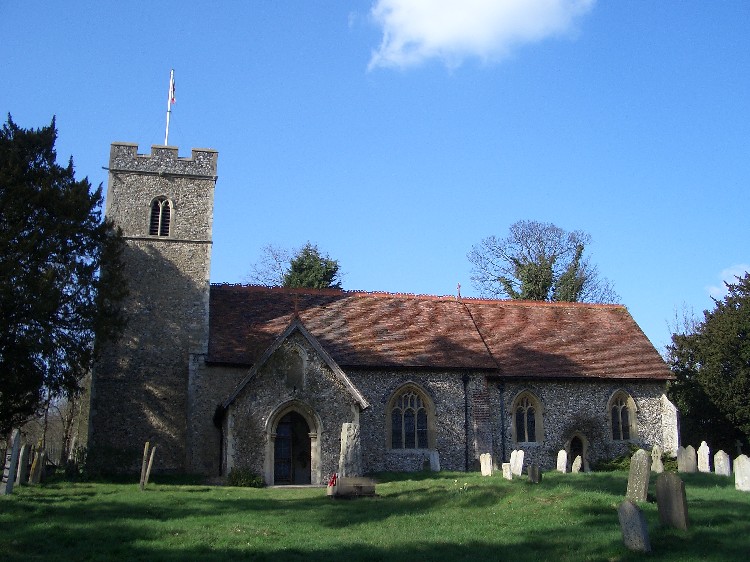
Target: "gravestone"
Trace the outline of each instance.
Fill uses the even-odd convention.
[[[671,473],[662,473],[657,476],[656,483],[656,489],[657,505],[661,524],[667,526],[683,530],[687,530],[688,526],[688,512],[684,482],[677,474]]]
[[[31,469],[31,473],[29,479],[29,484],[35,485],[41,482],[42,475],[46,462],[46,451],[42,451],[35,453],[34,458]]]
[[[650,552],[651,548],[649,539],[647,522],[643,513],[636,504],[627,499],[622,502],[618,508],[618,517],[621,529],[624,544],[629,550],[639,552]]]
[[[429,454],[429,458],[430,470],[433,472],[440,472],[441,469],[440,464],[439,452],[436,450],[432,450]]]
[[[575,459],[572,464],[571,471],[573,473],[580,473],[582,466],[582,458],[579,454]]]
[[[537,463],[531,463],[528,468],[528,477],[530,482],[536,484],[540,483],[542,479],[542,474],[539,467]]]
[[[638,449],[631,458],[629,474],[627,487],[626,498],[635,502],[646,502],[650,476],[650,456],[644,449]]]
[[[511,464],[509,463],[502,463],[502,467],[503,477],[507,480],[512,480],[513,474],[512,475]]]
[[[481,472],[482,476],[492,476],[493,472],[492,457],[490,453],[484,453],[480,455],[480,460]]]
[[[728,454],[722,450],[719,450],[714,456],[714,470],[715,474],[725,476],[731,476],[731,469],[730,458]]]
[[[557,459],[557,463],[556,470],[562,473],[567,473],[567,451],[563,449],[558,452]]]
[[[685,448],[679,447],[677,457],[678,463],[678,471],[681,473],[692,473],[697,472],[697,465],[695,449],[690,445]]]
[[[750,492],[750,458],[744,454],[737,457],[734,462],[735,486],[737,490]]]
[[[524,450],[517,450],[515,457],[511,456],[511,470],[514,476],[521,476],[523,472],[524,454],[525,456]]]
[[[509,462],[511,467],[511,470],[513,470],[513,467],[516,465],[517,461],[518,450],[514,449],[511,453]]]
[[[26,484],[28,483],[29,469],[29,456],[31,448],[30,444],[24,444],[21,448],[19,457],[16,481],[16,485]]]
[[[709,461],[710,457],[710,450],[706,442],[707,441],[702,441],[697,453],[698,455],[697,457],[698,471],[703,473],[707,473],[711,472]]]
[[[16,477],[16,470],[18,465],[18,461],[20,446],[20,429],[14,429],[6,452],[6,456],[4,468],[2,476],[2,483],[0,483],[0,495],[8,495],[12,493]]]
[[[340,477],[358,477],[363,474],[362,463],[362,456],[359,424],[353,423],[342,423],[341,434],[339,465],[338,473]]]
[[[651,452],[651,471],[659,474],[664,472],[664,467],[663,462],[661,457],[662,453],[661,449],[658,445],[654,445]]]

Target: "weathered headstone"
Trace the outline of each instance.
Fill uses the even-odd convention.
[[[0,483],[0,495],[4,495],[12,493],[16,477],[16,472],[20,448],[20,429],[14,429],[6,452],[6,456],[4,468],[2,476],[2,483]]]
[[[656,481],[656,493],[659,518],[662,525],[672,527],[683,530],[687,530],[688,526],[688,512],[684,481],[676,474],[667,472],[658,475]]]
[[[664,472],[664,467],[662,459],[662,453],[661,449],[658,445],[654,445],[651,452],[651,471],[659,474]]]
[[[438,450],[432,450],[429,454],[430,471],[435,472],[440,472],[441,470],[439,454]]]
[[[650,476],[650,456],[644,449],[638,449],[631,458],[629,474],[627,487],[626,498],[635,502],[646,502]]]
[[[690,445],[685,448],[680,447],[677,454],[678,466],[678,471],[681,473],[692,473],[697,472],[697,465],[695,449]]]
[[[525,453],[522,449],[516,451],[515,457],[511,456],[511,470],[514,476],[521,476],[523,472],[524,457]]]
[[[727,476],[731,476],[731,469],[730,458],[728,454],[722,450],[719,450],[714,456],[714,470],[715,474],[720,475]]]
[[[529,482],[536,484],[540,483],[542,479],[542,473],[537,463],[531,463],[528,468],[528,476]]]
[[[362,476],[363,472],[362,465],[362,457],[360,433],[360,426],[356,423],[343,423],[341,430],[340,457],[339,458],[339,469],[338,473],[340,477],[357,477]]]
[[[490,453],[484,453],[480,455],[480,460],[481,472],[482,476],[492,476],[493,472],[492,457]]]
[[[503,478],[507,480],[512,480],[513,476],[510,463],[502,463],[502,466]]]
[[[583,463],[581,455],[577,455],[572,464],[571,471],[573,473],[580,473],[582,466]]]
[[[21,448],[19,457],[17,474],[16,479],[16,484],[19,485],[28,483],[29,471],[29,455],[32,447],[28,444],[24,444]]]
[[[734,462],[735,486],[737,490],[750,492],[750,458],[744,454],[737,457]]]
[[[650,552],[651,548],[649,539],[647,522],[644,515],[637,505],[627,499],[622,502],[618,508],[618,517],[621,529],[624,544],[629,550],[639,552]]]
[[[707,441],[702,441],[697,453],[697,460],[698,468],[699,472],[707,473],[711,472],[710,465],[710,450],[706,442]]]
[[[28,482],[33,485],[40,484],[46,464],[46,451],[41,451],[34,454],[34,460],[32,464],[30,477]]]
[[[567,461],[568,457],[567,455],[567,451],[563,449],[558,452],[556,470],[562,473],[567,473]]]
[[[516,465],[517,461],[516,459],[519,451],[514,449],[511,453],[509,462],[511,467],[512,472],[513,471],[513,467]]]

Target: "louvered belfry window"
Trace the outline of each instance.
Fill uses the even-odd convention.
[[[170,229],[172,214],[172,205],[170,201],[163,197],[159,197],[152,202],[150,220],[149,234],[153,236],[161,236],[166,237],[170,235]]]

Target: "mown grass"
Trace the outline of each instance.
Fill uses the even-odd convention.
[[[623,498],[628,480],[625,472],[570,475],[547,473],[539,486],[528,483],[525,477],[509,482],[499,478],[460,473],[378,475],[377,498],[330,500],[322,488],[289,488],[255,489],[157,483],[140,492],[136,483],[52,483],[37,487],[16,488],[12,496],[0,497],[0,560],[323,560],[327,561],[474,560],[633,560],[643,558],[623,548],[616,509]],[[657,507],[652,501],[641,505],[648,519],[654,560],[746,560],[750,552],[750,494],[735,491],[732,479],[707,474],[685,475],[691,527],[687,532],[659,527]]]

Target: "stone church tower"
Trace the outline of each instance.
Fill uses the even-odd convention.
[[[108,469],[131,470],[138,465],[145,441],[158,446],[154,467],[160,471],[188,472],[190,464],[191,446],[188,429],[190,410],[189,388],[191,363],[201,361],[207,352],[210,260],[211,255],[214,190],[217,177],[217,151],[193,148],[191,158],[179,158],[177,147],[153,146],[150,155],[137,154],[137,144],[113,142],[110,153],[106,213],[122,230],[126,243],[124,259],[129,292],[124,304],[128,325],[116,345],[104,349],[93,376],[89,442],[93,463],[103,463]]]

